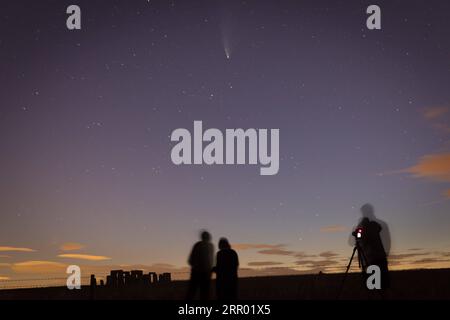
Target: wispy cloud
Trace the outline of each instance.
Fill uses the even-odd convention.
[[[248,244],[248,243],[243,246],[246,249],[258,249],[265,248],[256,252],[263,255],[286,256],[291,257],[295,260],[291,262],[302,270],[296,270],[297,273],[325,271],[324,272],[332,271],[341,265],[337,260],[339,256],[338,253],[331,251],[326,251],[316,254],[311,254],[299,251],[289,250],[287,249],[287,245],[283,244]],[[285,264],[287,262],[271,261],[255,261],[247,263],[249,267],[264,267],[271,268],[273,266]],[[285,269],[290,273],[293,271],[292,268]],[[281,268],[278,270],[286,270]],[[270,271],[273,272],[273,269]]]
[[[290,256],[299,258],[306,257],[311,257],[311,255],[308,255],[302,252],[294,251],[286,249],[287,245],[283,244],[271,244],[243,243],[233,244],[233,248],[237,250],[249,250],[253,249],[254,250],[263,249],[256,252],[265,255],[269,255]]]
[[[280,265],[284,264],[282,262],[270,261],[256,261],[254,262],[249,262],[248,265],[249,266],[259,267],[264,266],[269,266]]]
[[[279,266],[265,266],[267,267],[257,268],[240,268],[239,273],[240,277],[247,277],[262,276],[285,275],[294,275],[303,274],[306,272],[295,269],[295,268]]]
[[[248,243],[235,243],[231,246],[236,250],[241,250],[260,249],[275,249],[280,248],[284,246],[283,244],[278,244],[274,245],[270,244],[266,244]]]
[[[286,245],[284,244],[269,244],[243,243],[239,243],[237,244],[233,244],[233,248],[237,250],[249,250],[254,249],[252,250],[263,249],[258,251],[259,254],[270,255],[293,256],[299,252],[292,251],[290,250],[286,250]]]
[[[426,155],[420,158],[417,164],[405,169],[396,172],[408,173],[417,178],[427,179],[431,181],[444,182],[450,182],[450,151],[445,153],[441,153],[433,154]],[[442,191],[445,198],[450,198],[450,189]]]
[[[443,145],[445,152],[426,155],[420,158],[417,164],[401,171],[402,172],[407,172],[418,178],[424,178],[435,181],[446,182],[450,182],[450,154],[447,150],[448,146]],[[429,122],[430,122],[433,128],[446,135],[450,134],[450,106],[444,106],[430,107],[423,109],[422,113],[424,118]],[[450,190],[443,191],[444,198],[450,198]],[[432,204],[436,203],[435,200]]]
[[[446,251],[431,251],[418,249],[413,251],[409,250],[405,253],[400,253],[392,254],[388,257],[389,265],[398,270],[405,269],[428,268],[448,268],[450,265],[450,258],[449,260],[450,253]]]
[[[416,253],[407,253],[391,254],[389,255],[389,259],[391,262],[400,260],[404,260],[409,259],[412,261],[411,259],[428,255],[430,253],[424,252],[420,252]]]
[[[434,123],[433,126],[435,129],[444,133],[450,133],[450,126],[446,123]]]
[[[319,254],[320,257],[329,258],[333,258],[338,256],[340,255],[332,251],[326,251]]]
[[[429,107],[424,109],[423,111],[423,115],[426,119],[431,120],[439,119],[440,118],[446,114],[448,113],[450,108],[445,106],[441,106],[439,107]]]
[[[83,249],[85,246],[83,244],[75,242],[69,242],[65,243],[60,246],[60,250],[65,251],[73,251]]]
[[[57,256],[61,258],[68,258],[84,260],[95,261],[100,261],[111,260],[111,258],[106,256],[95,255],[83,254],[61,254]]]
[[[293,256],[299,259],[312,258],[316,257],[318,255],[312,254],[308,254],[304,252],[296,252]]]
[[[320,232],[328,233],[332,233],[343,232],[347,230],[347,227],[340,225],[329,225],[331,226],[327,226],[320,228]]]
[[[433,154],[427,155],[422,157],[417,164],[402,171],[411,173],[415,177],[422,178],[426,178],[437,181],[443,181],[450,182],[450,153],[442,153],[438,154]]]
[[[0,252],[35,252],[36,250],[29,248],[22,247],[4,246],[0,246]]]
[[[433,258],[431,257],[429,258],[425,258],[414,261],[414,263],[419,264],[432,264],[441,263],[450,262],[450,259]]]
[[[14,272],[18,273],[37,274],[60,273],[65,272],[66,265],[61,263],[50,261],[33,260],[31,261],[27,261],[19,262],[12,264],[11,268]]]
[[[283,249],[275,248],[273,249],[267,249],[258,251],[258,253],[262,254],[271,255],[279,255],[290,256],[294,254],[296,252],[292,251]]]
[[[441,106],[439,107],[431,107],[423,109],[423,115],[425,119],[431,123],[432,127],[441,132],[445,134],[450,134],[450,106]]]
[[[444,191],[444,196],[448,198],[450,198],[450,189]]]
[[[330,259],[325,259],[323,260],[300,260],[295,262],[296,265],[305,267],[308,269],[316,271],[328,271],[327,269],[331,267],[335,267],[335,266],[339,265],[338,261]]]

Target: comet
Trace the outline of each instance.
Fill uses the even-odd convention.
[[[220,0],[219,12],[220,18],[219,26],[221,34],[221,39],[225,55],[227,60],[230,60],[232,55],[233,50],[236,44],[236,27],[237,29],[236,20],[237,12],[238,8],[234,7],[228,0]]]
[[[224,40],[224,50],[226,57],[228,60],[231,59],[231,47],[227,45],[227,44]]]
[[[222,43],[225,55],[228,60],[231,59],[232,47],[232,42],[230,41],[231,37],[231,32],[228,27],[222,26]]]

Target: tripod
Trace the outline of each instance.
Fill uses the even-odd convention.
[[[366,269],[365,268],[367,260],[363,250],[362,249],[358,239],[356,241],[355,246],[354,246],[352,254],[346,269],[346,271],[343,278],[339,292],[338,299],[339,299],[342,293],[344,286],[346,278],[347,278],[348,272],[350,268],[356,251],[358,251],[358,264],[361,269],[361,266],[364,271]]]

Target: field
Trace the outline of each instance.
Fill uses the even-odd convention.
[[[391,271],[391,287],[386,293],[381,294],[377,291],[369,291],[364,287],[361,275],[354,273],[348,276],[343,288],[342,293],[339,297],[343,274],[324,274],[243,278],[239,279],[239,299],[244,300],[326,300],[347,299],[365,300],[370,299],[405,300],[416,300],[420,299],[431,300],[450,300],[450,269],[436,269],[432,270]],[[98,300],[123,299],[183,300],[186,292],[187,281],[172,281],[174,282],[138,288],[113,289],[105,287],[97,287],[93,293],[88,286],[78,290],[69,290],[65,287],[39,288],[4,290],[0,290],[0,300],[24,299],[73,300],[79,299],[83,300],[94,299]],[[214,280],[211,286],[214,287]]]

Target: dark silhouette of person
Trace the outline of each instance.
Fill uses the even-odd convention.
[[[190,300],[194,299],[198,289],[200,292],[200,300],[209,300],[211,276],[214,261],[214,247],[211,241],[211,237],[210,233],[206,231],[202,231],[200,235],[201,241],[195,243],[189,257],[188,262],[191,267],[191,271],[190,280],[188,286],[187,299]]]
[[[366,204],[361,207],[361,212],[363,217],[360,221],[357,228],[362,228],[362,237],[358,240],[360,249],[363,253],[357,252],[363,263],[363,271],[365,272],[367,267],[371,265],[376,265],[380,268],[381,274],[381,289],[387,289],[390,283],[388,267],[388,260],[387,258],[391,247],[389,230],[386,223],[375,218],[373,205],[369,204]]]
[[[232,249],[227,239],[225,238],[221,238],[218,245],[220,250],[217,252],[216,263],[214,270],[216,273],[216,293],[218,300],[237,300],[238,273],[238,269],[239,263],[238,256],[235,250]]]

